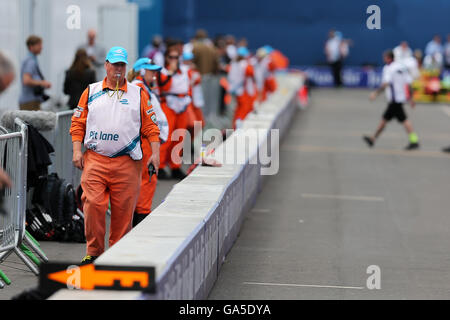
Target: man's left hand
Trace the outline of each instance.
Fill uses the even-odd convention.
[[[160,160],[159,153],[155,154],[152,154],[152,155],[147,163],[147,167],[151,164],[153,164],[154,167],[157,175],[158,175],[160,163]]]

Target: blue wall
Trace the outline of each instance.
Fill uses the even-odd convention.
[[[144,47],[149,44],[151,38],[156,34],[162,34],[163,20],[163,0],[128,0],[128,2],[137,3],[139,10],[139,39],[139,54],[143,51]]]
[[[329,29],[334,28],[343,32],[344,36],[355,41],[346,64],[359,65],[367,62],[382,64],[381,54],[385,49],[394,47],[402,40],[407,40],[413,49],[418,48],[423,49],[435,33],[439,33],[443,38],[450,32],[450,0],[298,0],[229,0],[225,1],[207,0],[164,0],[163,9],[163,34],[187,40],[194,35],[196,29],[205,28],[211,36],[230,33],[238,37],[247,37],[249,46],[253,50],[265,44],[270,44],[284,52],[294,65],[310,65],[324,63],[323,47]],[[381,7],[381,30],[368,30],[365,22],[369,16],[366,12],[367,7],[373,3]]]

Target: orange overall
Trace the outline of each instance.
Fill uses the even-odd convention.
[[[109,240],[109,246],[113,245],[131,230],[133,214],[139,193],[142,167],[142,160],[134,160],[128,155],[113,157],[105,156],[89,149],[83,154],[84,166],[81,179],[83,209],[85,216],[85,231],[87,243],[86,255],[99,256],[104,252],[105,246],[106,213],[109,201],[111,205],[111,220]],[[152,107],[148,103],[148,97],[141,89],[140,94],[140,114],[141,124],[140,135],[151,142],[159,142],[159,130],[157,124],[151,119],[155,117],[155,113],[150,111]],[[73,141],[83,142],[86,132],[89,111],[88,107],[89,89],[86,89],[80,98],[79,107],[72,118],[72,125],[70,131]],[[107,87],[106,78],[103,82],[103,90],[108,89],[114,91],[114,88]],[[127,81],[119,90],[127,92]]]
[[[168,141],[161,145],[160,152],[160,170],[165,168],[168,164],[172,170],[180,169],[182,164],[182,149],[184,138],[184,133],[177,136],[172,136],[175,130],[180,129],[187,130],[188,115],[186,110],[182,112],[178,113],[168,106],[166,98],[166,94],[171,92],[172,81],[174,76],[182,75],[180,69],[173,76],[168,76],[162,73],[159,73],[160,77],[159,80],[159,89],[161,100],[161,107],[167,118],[169,128],[168,137]],[[180,150],[175,150],[177,156],[172,156],[172,153],[175,147]],[[184,94],[180,94],[180,96],[188,96],[189,94],[188,89]]]
[[[197,70],[193,69],[189,69],[188,74],[189,79],[190,83],[189,90],[189,95],[191,96],[192,100],[191,104],[188,107],[188,121],[187,126],[190,130],[194,128],[194,121],[201,122],[203,128],[205,124],[202,108],[195,105],[194,92],[194,87],[201,86],[201,74]],[[192,140],[194,137],[192,134]]]
[[[254,70],[250,63],[248,63],[245,71],[243,84],[244,88],[243,94],[236,96],[236,101],[237,103],[233,119],[233,128],[236,129],[236,121],[239,119],[244,120],[249,113],[253,111],[253,105],[256,98],[256,91],[252,94],[247,90],[246,81],[252,81],[256,90],[256,86],[254,84]]]
[[[140,193],[138,199],[135,211],[140,214],[147,214],[151,213],[152,203],[153,198],[156,190],[157,184],[157,175],[155,174],[152,175],[151,182],[148,170],[147,163],[150,158],[152,154],[151,146],[146,139],[142,139],[141,143],[143,154],[142,166],[141,185]],[[147,89],[143,83],[139,83],[138,86],[142,88],[143,92],[147,95],[148,99],[150,99]],[[137,79],[143,81],[143,77],[137,77]]]
[[[264,83],[262,95],[262,101],[266,100],[268,94],[271,93],[275,92],[277,88],[277,84],[276,79],[273,73],[276,69],[275,63],[271,60],[268,65],[269,76],[264,80]]]

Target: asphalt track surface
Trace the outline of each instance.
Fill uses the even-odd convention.
[[[450,222],[449,207],[450,156],[441,152],[441,148],[450,144],[450,106],[419,104],[414,111],[408,107],[407,112],[419,136],[422,149],[415,151],[402,151],[408,140],[403,129],[396,121],[389,125],[373,149],[368,149],[360,136],[373,132],[386,105],[382,96],[375,102],[368,102],[368,90],[332,89],[313,90],[311,105],[305,110],[296,112],[289,130],[280,147],[280,170],[277,175],[269,177],[253,208],[244,222],[239,236],[224,263],[209,299],[443,299],[450,299]],[[38,284],[36,278],[13,253],[0,267],[14,283],[0,290],[0,299],[5,300]],[[85,244],[41,242],[41,246],[52,261],[78,262],[84,256]],[[154,199],[154,207],[160,203],[176,181],[160,181]],[[368,289],[368,277],[370,285],[380,284],[380,289]]]
[[[422,149],[415,151],[402,151],[408,141],[402,126],[395,122],[390,123],[374,148],[370,150],[360,137],[374,131],[386,105],[382,96],[372,103],[368,101],[369,90],[323,90],[313,91],[311,106],[307,110],[297,112],[280,149],[280,172],[269,178],[241,229],[240,235],[228,255],[209,298],[230,300],[241,299],[450,299],[450,217],[449,212],[450,156],[441,152],[441,148],[450,144],[450,106],[418,105],[413,111],[409,106],[406,110],[419,136]]]

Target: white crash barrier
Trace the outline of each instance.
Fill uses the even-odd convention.
[[[249,115],[243,123],[241,130],[236,131],[216,148],[211,158],[224,164],[220,167],[199,166],[186,178],[174,186],[161,205],[156,208],[146,219],[97,259],[95,263],[101,265],[140,266],[154,266],[156,270],[156,295],[146,295],[135,292],[125,296],[139,299],[206,299],[214,284],[222,264],[237,237],[246,213],[251,209],[267,176],[261,174],[263,168],[267,163],[262,165],[260,161],[260,150],[266,150],[267,146],[278,149],[279,139],[271,134],[271,129],[279,129],[280,140],[288,127],[297,106],[297,92],[301,87],[303,80],[299,74],[284,74],[278,76],[279,89],[264,103],[259,106],[257,113]],[[113,295],[111,291],[104,294],[100,291],[93,295],[77,291],[61,290],[52,296],[51,299],[110,299]],[[255,131],[259,137],[255,140]],[[245,143],[245,139],[254,143]]]

